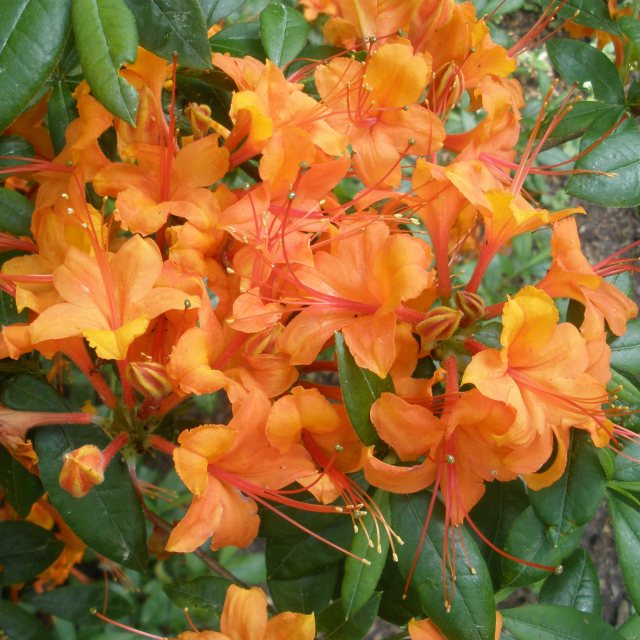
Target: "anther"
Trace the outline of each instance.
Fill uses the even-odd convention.
[[[81,226],[85,229],[89,228],[88,227],[88,224],[86,222],[82,222],[84,223],[81,223]]]
[[[336,444],[334,448],[336,452],[342,452],[344,449],[344,447],[340,444]]]
[[[392,559],[394,562],[398,562],[398,557],[396,553],[394,551],[392,554]],[[403,596],[403,598],[405,597],[407,596]]]
[[[226,272],[229,274],[235,274],[235,270],[231,267],[226,267]]]
[[[189,299],[185,299],[183,303],[185,309],[190,309],[192,305],[190,300]]]
[[[451,454],[447,454],[445,457],[447,463],[452,464],[453,464],[456,462],[455,458],[456,457]]]
[[[376,42],[377,41],[377,37],[373,35],[368,37],[368,42],[372,44]]]
[[[403,218],[403,214],[401,213],[396,213],[392,215],[394,216],[393,217],[397,219]]]
[[[371,562],[369,560],[362,558],[361,561],[365,566],[370,566],[371,564]]]
[[[288,194],[289,201],[295,199],[296,195],[296,193],[292,191],[291,190]]]
[[[416,218],[415,217],[411,217],[410,219],[409,217],[409,222],[411,222],[411,224],[418,225],[420,221]]]
[[[250,189],[250,185],[247,183],[243,186],[243,190],[246,192]]]
[[[558,576],[562,575],[564,568],[563,570],[563,565],[558,565],[555,569],[553,574]]]
[[[68,215],[72,215],[76,212],[75,211],[72,207],[68,207],[67,209],[67,213]]]
[[[69,194],[65,192],[63,192],[62,194],[61,192],[61,197],[66,200],[70,199],[69,198]]]
[[[416,144],[416,139],[412,137],[407,140],[409,146],[412,146]]]
[[[403,105],[402,110],[406,112],[407,111],[409,110],[409,105]]]
[[[225,322],[230,325],[231,323],[232,325],[235,320],[234,318],[230,317],[225,319]]]
[[[66,163],[66,166],[73,166],[73,162],[72,160],[68,160]]]

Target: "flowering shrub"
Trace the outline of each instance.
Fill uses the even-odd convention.
[[[631,638],[637,615],[619,633],[601,619],[598,581],[591,557],[578,546],[582,532],[607,497],[628,596],[638,608],[640,592],[633,570],[640,561],[638,406],[640,324],[630,292],[632,265],[625,246],[593,266],[582,253],[576,222],[584,208],[542,209],[529,188],[532,177],[569,173],[567,191],[589,202],[640,205],[637,63],[640,29],[631,9],[589,2],[552,4],[510,50],[497,43],[472,4],[441,0],[302,0],[300,7],[270,2],[261,10],[226,0],[23,0],[0,7],[0,157],[1,332],[0,419],[2,506],[0,628],[8,638],[96,638],[86,616],[155,638],[167,632],[182,639],[364,638],[378,616],[402,628],[395,637],[419,639],[575,638]],[[563,84],[553,83],[527,131],[516,58],[544,41]],[[139,616],[122,584],[132,580],[148,595],[154,583],[195,617]],[[540,583],[540,604],[495,610],[515,587]],[[536,250],[551,258],[547,269],[508,272],[509,255],[526,263]],[[544,150],[575,139],[575,156],[545,165]],[[549,30],[554,18],[574,40]],[[613,51],[615,61],[585,38]]]

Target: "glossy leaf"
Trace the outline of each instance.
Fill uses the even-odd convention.
[[[112,460],[105,475],[105,481],[93,488],[85,498],[75,498],[61,488],[58,481],[64,454],[85,444],[94,444],[103,449],[109,441],[98,428],[90,426],[67,425],[37,428],[33,433],[35,448],[40,460],[39,465],[42,482],[49,495],[49,499],[72,530],[88,545],[106,557],[127,567],[137,570],[144,570],[147,562],[146,527],[139,503],[126,465],[120,458]],[[50,411],[69,411],[75,409],[43,381],[24,375],[13,378],[5,384],[0,398],[3,403],[15,409]]]
[[[640,583],[637,578],[640,573],[640,514],[636,508],[630,506],[625,502],[610,494],[608,500],[609,507],[615,539],[615,543],[625,585],[630,599],[636,609],[640,609]]]
[[[268,5],[260,14],[260,38],[267,56],[276,66],[281,67],[295,58],[305,46],[310,30],[310,26],[301,13],[292,8],[276,2]]]
[[[578,547],[583,527],[575,528],[565,535],[558,536],[555,528],[547,526],[537,515],[532,507],[528,507],[515,521],[507,537],[504,550],[515,557],[525,561],[555,568]],[[529,566],[521,562],[517,562],[504,558],[503,563],[503,586],[515,587],[532,583],[549,576],[552,571]]]
[[[19,192],[11,189],[0,188],[0,230],[11,234],[15,236],[31,236],[30,228],[33,209],[33,203]]]
[[[6,586],[28,581],[34,578],[52,564],[59,556],[63,549],[64,545],[52,532],[29,522],[15,521],[2,521],[0,525],[0,566],[2,570],[0,577],[1,585]]]
[[[620,28],[616,20],[612,19],[609,14],[607,5],[597,0],[568,0],[557,15],[564,20],[570,20],[582,25],[607,32],[616,35],[620,35]],[[542,2],[543,6],[548,6]]]
[[[640,390],[629,377],[622,374],[613,367],[612,372],[611,382],[609,383],[610,387],[616,388],[616,394],[620,402],[630,407],[640,407]]]
[[[135,20],[133,15],[123,0],[73,0],[72,19],[76,43],[85,77],[91,88],[92,93],[110,112],[134,126],[138,104],[138,94],[135,88],[119,76],[119,68],[126,62],[132,62],[136,59],[138,39]]]
[[[228,579],[217,576],[201,576],[189,580],[166,585],[164,591],[172,602],[179,608],[188,608],[191,615],[202,624],[206,624],[208,628],[216,625],[224,604],[227,590],[231,583]]]
[[[605,474],[589,435],[585,431],[573,430],[567,454],[567,464],[563,474],[552,486],[536,491],[529,491],[529,499],[539,518],[550,527],[546,534],[552,543],[557,543],[562,536],[566,536],[576,528],[587,523],[596,512],[604,496],[606,481]]]
[[[637,461],[640,457],[640,444],[631,441],[624,449],[624,456],[615,456],[614,463],[614,467],[612,481],[615,483],[624,482],[622,483],[636,482],[640,487],[640,465]]]
[[[510,482],[494,482],[487,484],[485,494],[470,513],[474,523],[486,538],[493,543],[495,548],[500,549],[504,547],[507,535],[516,519],[530,504],[522,481],[516,480]],[[502,585],[502,556],[474,534],[475,539],[489,569],[495,589]]]
[[[284,580],[271,579],[268,583],[273,602],[280,611],[289,611],[308,614],[316,612],[326,606],[332,599],[338,580],[339,564],[335,563],[330,565],[325,570],[295,578]]]
[[[625,373],[640,376],[640,359],[638,355],[640,352],[640,319],[634,319],[627,323],[627,330],[625,334],[616,338],[610,343],[611,351],[611,366],[616,369]]]
[[[598,120],[602,122],[607,118],[610,123],[607,129],[618,121],[624,112],[624,106],[596,100],[590,100],[576,103],[570,111],[553,130],[551,138],[563,138],[576,137],[589,129],[594,121]]]
[[[488,569],[471,536],[463,526],[455,529],[455,541],[449,540],[450,557],[455,543],[456,581],[452,584],[449,570],[445,570],[447,582],[446,588],[451,607],[448,611],[444,598],[443,567],[447,559],[442,557],[445,534],[445,520],[444,509],[438,501],[435,505],[424,542],[420,548],[419,540],[429,506],[431,494],[426,492],[409,495],[391,495],[392,525],[405,544],[397,548],[401,574],[407,578],[416,553],[418,557],[412,583],[419,596],[423,614],[432,620],[446,637],[464,638],[468,640],[493,640],[495,629],[495,610],[491,580]],[[469,565],[474,568],[475,573],[470,572]],[[461,537],[464,541],[464,547],[460,541]],[[449,530],[450,537],[454,530]]]
[[[558,72],[561,78],[568,84],[576,83],[581,86],[587,83],[591,84],[596,100],[599,100],[620,105],[624,104],[624,91],[615,65],[598,49],[583,41],[565,38],[556,38],[548,41],[547,50],[554,67]]]
[[[397,596],[404,593],[406,581],[402,576],[398,566],[398,562],[394,562],[391,557],[387,555],[387,561],[379,582],[379,589],[382,594],[379,610],[379,615],[384,619],[399,626],[405,625],[413,617],[422,617],[420,598],[414,586],[409,587],[406,598]]]
[[[60,153],[66,142],[65,135],[68,125],[79,116],[75,106],[75,101],[67,84],[61,81],[54,82],[53,89],[48,104],[48,122],[49,130],[54,150],[56,154]]]
[[[0,169],[4,169],[10,167],[18,165],[23,165],[25,162],[24,158],[30,158],[34,157],[34,150],[31,144],[19,136],[11,135],[0,136]],[[17,156],[15,160],[10,156]]]
[[[362,606],[374,593],[381,575],[384,568],[389,547],[389,538],[381,531],[380,538],[380,547],[377,546],[376,523],[373,518],[367,518],[359,523],[359,531],[354,537],[350,550],[359,558],[365,559],[371,564],[367,565],[352,557],[347,557],[345,561],[344,574],[341,587],[341,600],[345,608],[344,613],[346,620]],[[388,493],[377,490],[372,497],[386,521],[391,521],[391,516]],[[373,546],[369,546],[369,540],[373,541]]]
[[[0,3],[0,95],[0,132],[13,122],[28,105],[45,83],[54,69],[63,47],[69,29],[71,0],[11,0]]]
[[[27,312],[24,310],[18,314],[15,298],[1,290],[0,292],[0,325],[4,326],[18,322],[23,322],[27,320]]]
[[[620,634],[598,616],[566,607],[554,605],[531,605],[502,611],[504,628],[517,640],[583,640],[621,640]]]
[[[29,472],[24,466],[14,459],[4,447],[0,446],[0,484],[4,490],[6,498],[21,518],[27,517],[33,505],[40,497],[44,491],[41,481],[37,476]],[[2,292],[3,296],[7,295]]]
[[[175,51],[178,55],[179,65],[202,69],[211,67],[211,54],[207,34],[207,26],[199,0],[146,0],[142,3],[138,0],[125,0],[135,19],[141,46],[171,62]]]
[[[636,47],[640,47],[640,24],[638,21],[637,17],[627,16],[622,16],[619,21],[619,25],[622,31]]]
[[[335,340],[339,379],[346,410],[352,425],[361,441],[366,445],[374,445],[378,438],[377,434],[369,416],[371,407],[375,401],[384,392],[394,392],[393,383],[389,375],[383,380],[369,370],[358,367],[341,333],[335,333]]]
[[[577,610],[600,616],[602,607],[598,576],[589,553],[584,549],[577,549],[568,559],[563,562],[563,571],[561,575],[553,575],[546,579],[540,591],[539,602],[543,604],[552,604],[571,607]]]
[[[609,207],[628,207],[640,204],[640,131],[627,131],[606,138],[591,151],[576,162],[575,168],[594,170],[611,173],[615,175],[580,174],[572,175],[567,184],[566,191],[571,195],[598,204]]]
[[[317,630],[324,631],[323,640],[359,640],[365,637],[375,620],[380,602],[380,594],[375,594],[347,620],[344,616],[344,604],[339,600],[334,602],[317,614]]]
[[[227,53],[234,57],[252,56],[260,60],[265,60],[266,55],[259,37],[259,28],[257,23],[238,23],[227,26],[210,39],[211,50],[215,52]]]
[[[627,640],[637,640],[640,636],[640,614],[634,613],[618,630],[621,636]]]
[[[207,28],[215,24],[233,12],[238,10],[244,4],[243,0],[200,0],[200,4]]]
[[[50,630],[45,627],[42,623],[31,614],[21,607],[6,600],[0,600],[0,629],[4,634],[7,640],[52,640],[54,636]]]

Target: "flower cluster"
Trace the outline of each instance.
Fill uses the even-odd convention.
[[[592,267],[581,251],[575,222],[580,206],[554,212],[540,208],[522,187],[548,132],[540,132],[542,116],[521,155],[515,150],[521,131],[522,87],[512,76],[516,61],[494,40],[471,4],[426,0],[380,3],[360,12],[352,0],[303,1],[308,19],[326,13],[325,38],[345,52],[285,73],[272,62],[213,53],[212,64],[234,84],[226,127],[205,104],[176,104],[177,68],[142,48],[121,74],[137,91],[140,104],[135,127],[107,112],[82,81],[74,93],[79,116],[68,125],[65,146],[57,156],[37,143],[46,125],[12,126],[36,146],[38,159],[7,170],[5,186],[28,195],[34,203],[30,237],[0,237],[3,248],[21,251],[1,265],[0,288],[12,297],[26,320],[2,326],[0,355],[14,360],[36,351],[46,359],[71,361],[93,386],[103,415],[129,415],[128,421],[94,419],[90,414],[22,414],[8,410],[0,419],[0,440],[16,458],[38,469],[26,429],[54,422],[104,422],[112,442],[105,450],[89,444],[66,454],[59,482],[78,498],[100,483],[111,460],[127,443],[171,456],[179,477],[194,498],[169,535],[166,550],[191,553],[210,539],[212,549],[250,545],[260,529],[259,509],[289,507],[353,518],[374,517],[393,544],[400,541],[368,494],[350,475],[361,470],[368,485],[399,495],[430,488],[443,502],[450,540],[492,482],[523,478],[531,491],[547,487],[563,475],[572,428],[586,431],[597,448],[629,434],[612,420],[621,409],[611,405],[608,331],[621,336],[638,307],[603,277],[628,268],[614,259]],[[504,294],[502,303],[489,305],[481,293],[490,263],[515,237],[553,224],[551,268],[541,281]],[[335,350],[338,332],[356,367],[390,385],[369,404],[376,441],[366,441],[345,401],[347,380],[337,384]],[[153,432],[164,418],[189,397],[223,391],[233,414],[228,424],[203,424],[181,431],[175,443]],[[585,309],[579,323],[563,320],[555,301],[568,298]],[[456,130],[450,117],[462,106],[477,118],[474,127]],[[229,591],[229,612],[264,595]],[[427,622],[414,622],[411,637],[433,637]],[[485,339],[487,324],[500,322],[499,343]],[[209,637],[206,632],[185,632],[180,638]],[[162,93],[174,96],[167,116]],[[476,264],[472,274],[461,275],[461,265]],[[230,634],[228,613],[224,613],[222,634]],[[104,147],[105,133],[113,134],[113,149]],[[285,636],[268,628],[264,638]]]

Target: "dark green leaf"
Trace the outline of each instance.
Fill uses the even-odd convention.
[[[596,119],[600,120],[604,116],[608,117],[610,122],[609,126],[605,130],[617,122],[624,112],[624,107],[607,102],[595,101],[589,101],[577,102],[570,111],[553,130],[551,138],[567,138],[575,134],[576,137],[586,131]]]
[[[401,574],[407,578],[416,554],[418,554],[412,584],[419,595],[423,613],[432,620],[446,637],[461,638],[468,640],[493,640],[495,631],[495,610],[491,580],[488,569],[472,538],[463,526],[455,529],[454,540],[449,538],[449,559],[443,557],[445,534],[452,536],[452,530],[446,527],[444,509],[440,503],[436,501],[424,542],[420,548],[419,541],[429,506],[431,493],[422,492],[410,495],[391,495],[392,525],[405,543],[397,549]],[[455,559],[456,581],[452,584],[448,567]],[[446,586],[443,582],[443,566],[446,574]],[[445,595],[450,604],[449,611],[445,602]],[[474,573],[470,572],[469,564],[473,567]],[[453,544],[457,548],[452,551]]]
[[[615,65],[608,59],[606,55],[593,46],[583,41],[565,38],[556,38],[548,41],[547,48],[551,61],[561,77],[568,84],[578,83],[581,87],[584,83],[591,83],[596,100],[599,100],[620,105],[624,104],[624,91]]]
[[[563,562],[563,571],[561,575],[551,575],[544,583],[540,592],[539,600],[540,604],[552,604],[570,607],[599,616],[601,615],[601,601],[598,576],[591,558],[587,551],[583,549],[577,549],[568,559]]]
[[[5,448],[0,446],[0,484],[4,489],[6,498],[19,515],[23,518],[27,517],[33,505],[43,493],[44,489],[38,477],[29,472],[26,468],[12,457]]]
[[[190,614],[202,624],[206,624],[208,628],[215,626],[223,608],[227,590],[231,583],[228,579],[216,576],[201,576],[190,580],[171,584],[164,587],[164,591],[174,604],[183,609],[187,606]]]
[[[618,630],[622,637],[626,640],[637,640],[640,636],[640,614],[636,613],[629,618],[625,624],[621,626]]]
[[[244,2],[244,0],[200,0],[200,4],[207,27],[209,27],[215,24],[228,15],[240,9]]]
[[[27,612],[22,608],[6,600],[0,600],[0,630],[5,636],[7,640],[52,640],[53,636],[51,632],[38,621],[34,616]]]
[[[633,442],[624,447],[624,452],[625,456],[615,456],[613,479],[614,483],[621,482],[636,482],[640,484],[640,465],[637,461],[640,457],[640,444]]]
[[[80,538],[99,553],[129,568],[143,571],[147,562],[146,527],[140,506],[126,465],[120,458],[112,460],[105,475],[105,481],[95,487],[85,498],[75,498],[60,487],[58,480],[64,454],[90,442],[103,449],[109,441],[99,429],[91,426],[64,426],[40,427],[34,431],[35,447],[40,459],[39,466],[42,481],[51,501],[65,521]],[[5,383],[1,396],[2,402],[15,409],[49,411],[69,411],[75,409],[43,381],[22,374]]]
[[[3,570],[0,574],[1,584],[5,586],[25,582],[34,578],[52,564],[58,557],[62,551],[64,544],[56,538],[53,533],[29,522],[13,521],[2,521],[0,525],[0,566]]]
[[[585,169],[611,173],[616,175],[580,174],[571,176],[567,184],[566,191],[573,196],[608,207],[626,207],[640,205],[640,132],[628,131],[607,138],[587,154],[579,159],[574,166],[578,169]]]
[[[259,28],[257,23],[250,22],[248,23],[238,23],[227,26],[210,39],[210,45],[213,52],[228,53],[233,57],[240,57],[249,56],[265,61],[266,55],[259,37]]]
[[[18,313],[15,298],[1,290],[0,292],[0,325],[5,326],[18,322],[25,322],[27,318],[26,310]]]
[[[380,594],[375,594],[347,621],[344,616],[344,604],[338,599],[320,612],[317,616],[317,629],[324,632],[323,640],[359,640],[365,637],[375,620],[380,602]]]
[[[626,588],[630,599],[636,609],[640,609],[640,583],[637,578],[640,572],[640,514],[637,510],[611,494],[607,496],[612,522],[616,548]]]
[[[48,120],[49,130],[54,150],[56,154],[60,153],[66,142],[65,135],[67,128],[71,121],[78,117],[78,113],[75,106],[75,101],[67,84],[61,81],[56,81],[53,87],[53,90],[48,103]]]
[[[379,582],[379,588],[382,594],[379,610],[380,617],[394,624],[401,626],[406,624],[413,617],[422,616],[420,598],[414,586],[409,587],[406,599],[404,595],[406,580],[402,577],[397,563],[388,556],[386,564]]]
[[[132,62],[136,59],[138,39],[135,20],[133,15],[122,0],[73,0],[72,17],[75,38],[83,71],[93,94],[108,110],[120,118],[135,126],[138,104],[138,94],[135,88],[118,75],[119,68],[126,62]]]
[[[488,540],[492,542],[495,548],[503,549],[507,535],[516,519],[530,504],[522,481],[515,480],[511,482],[494,482],[487,484],[485,494],[471,512],[471,517],[474,523]],[[502,583],[502,556],[478,537],[473,535],[489,568],[494,586],[498,589]]]
[[[370,517],[360,522],[359,531],[355,536],[350,550],[359,558],[366,559],[370,564],[366,565],[359,560],[351,557],[346,558],[341,590],[341,600],[345,607],[344,615],[347,620],[372,596],[376,589],[378,581],[384,568],[389,547],[389,539],[383,532],[380,536],[379,545],[376,535],[376,521]],[[385,520],[390,522],[391,516],[388,493],[378,490],[372,496]],[[373,546],[369,546],[369,540],[373,541]]]
[[[627,323],[627,330],[625,334],[616,338],[610,343],[611,351],[611,366],[620,371],[637,376],[640,375],[640,319],[634,319]]]
[[[619,19],[618,23],[622,31],[636,47],[640,47],[640,23],[636,17],[628,16],[623,16]]]
[[[235,88],[235,84],[223,73],[218,68],[206,71],[193,71],[186,69],[180,69],[176,78],[177,87],[181,96],[192,102],[208,105],[211,109],[212,117],[219,123],[228,128],[233,126],[229,113],[231,101],[231,93]]]
[[[521,560],[551,567],[556,567],[578,547],[583,528],[576,528],[567,534],[558,536],[555,528],[547,526],[536,514],[533,507],[529,507],[517,518],[508,535],[505,546],[505,551]],[[503,559],[503,585],[512,587],[526,585],[537,581],[550,575],[551,571],[529,566],[520,562]]]
[[[612,369],[612,375],[610,385],[611,386],[617,389],[616,394],[620,402],[630,407],[640,407],[640,391],[631,380],[630,377],[624,376],[615,369]]]
[[[7,232],[15,236],[31,236],[30,228],[33,209],[33,203],[20,193],[10,189],[0,188],[0,230]]]
[[[517,640],[621,640],[620,634],[598,616],[589,613],[581,612],[571,608],[553,605],[531,605],[502,611],[504,628]]]
[[[268,58],[279,67],[281,67],[295,58],[305,45],[310,31],[310,26],[301,13],[294,9],[278,3],[271,3],[260,13],[260,38]]]
[[[38,610],[63,619],[73,621],[84,626],[92,624],[103,624],[90,612],[91,608],[98,608],[104,602],[105,594],[105,586],[97,585],[84,585],[59,587],[53,590],[37,593],[33,592],[21,595],[21,601],[35,606]],[[109,615],[117,618],[131,613],[131,606],[123,596],[114,590],[110,590],[108,594]]]
[[[557,15],[564,20],[571,20],[576,23],[616,35],[620,35],[620,29],[616,21],[611,18],[609,14],[607,5],[597,0],[568,0]],[[544,7],[548,6],[543,3]]]
[[[281,611],[289,611],[308,614],[316,612],[326,606],[331,601],[338,580],[339,564],[332,564],[325,570],[296,578],[285,580],[270,579],[268,583],[270,593],[277,608]]]
[[[393,383],[389,375],[383,380],[369,370],[358,367],[346,343],[343,334],[338,332],[335,336],[335,341],[340,384],[343,395],[345,407],[352,425],[361,441],[366,445],[372,445],[376,443],[378,437],[369,415],[371,407],[375,401],[384,392],[394,392]]]
[[[563,475],[549,487],[536,491],[529,491],[529,499],[539,518],[550,527],[546,534],[552,543],[558,543],[561,537],[569,535],[574,529],[587,523],[596,512],[604,496],[606,481],[606,477],[588,432],[573,430],[567,454],[567,464]]]
[[[22,138],[14,135],[5,135],[0,137],[0,169],[26,164],[24,158],[34,158],[34,150],[32,145]],[[16,159],[11,159],[11,156],[16,156]]]
[[[0,3],[0,95],[0,132],[13,122],[28,105],[42,87],[53,70],[61,53],[69,27],[71,0],[11,0]]]
[[[211,52],[208,41],[206,22],[198,0],[144,0],[125,0],[135,17],[140,42],[142,46],[171,62],[174,52],[178,54],[178,61],[181,66],[204,69],[211,66]]]

